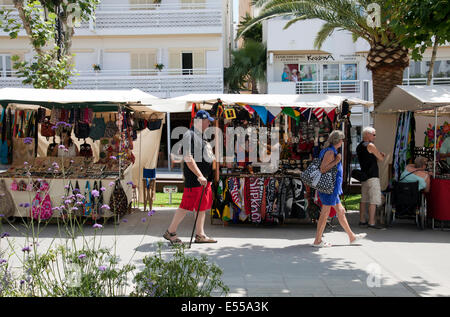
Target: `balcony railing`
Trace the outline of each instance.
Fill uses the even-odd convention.
[[[220,1],[211,3],[197,4],[160,4],[138,5],[101,5],[97,8],[95,16],[95,21],[84,22],[79,25],[75,24],[75,32],[84,34],[88,31],[105,32],[120,29],[126,30],[129,29],[140,30],[136,33],[154,34],[170,32],[184,33],[209,32],[204,28],[208,28],[212,32],[222,32],[222,9]],[[17,12],[13,10],[11,18],[19,20]],[[1,29],[0,34],[5,33]],[[12,8],[9,6],[0,6],[5,7]]]
[[[295,94],[341,94],[339,93],[347,94],[351,94],[360,93],[360,89],[361,83],[359,80],[343,80],[339,81],[311,81],[297,82]]]
[[[99,72],[91,71],[82,71],[77,73],[80,75],[71,77],[72,84],[67,86],[68,89],[131,89],[136,88],[144,91],[159,97],[172,97],[192,93],[223,93],[223,73],[217,70],[205,69],[193,69],[191,75],[182,75],[183,69],[170,69],[159,71],[152,69],[147,70],[111,70],[107,71],[103,70]],[[0,77],[0,88],[11,87],[25,87],[22,83],[22,79],[15,77]]]
[[[427,78],[415,78],[405,79],[404,77],[403,81],[403,85],[426,85],[427,82]],[[450,77],[433,77],[431,83],[431,85],[450,85]]]

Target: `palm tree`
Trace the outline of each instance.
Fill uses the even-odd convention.
[[[389,10],[386,0],[362,0],[358,1],[350,0],[255,0],[254,5],[263,7],[259,16],[250,21],[245,29],[238,33],[240,37],[244,32],[254,24],[274,17],[289,16],[293,18],[285,25],[285,29],[297,21],[309,19],[319,19],[325,22],[316,37],[314,45],[319,49],[328,37],[335,31],[344,30],[351,33],[355,42],[360,37],[370,44],[366,67],[372,72],[374,103],[375,107],[379,105],[394,87],[402,83],[404,69],[409,66],[409,51],[400,43],[404,35],[395,34],[389,26],[389,22],[383,14],[383,10]],[[381,7],[380,27],[372,27],[373,23],[368,23],[368,18],[373,16],[365,10],[373,3],[377,4]]]
[[[242,48],[232,52],[232,63],[230,67],[225,70],[224,75],[225,84],[227,85],[230,91],[236,93],[245,88],[245,83],[249,81],[251,84],[251,88],[252,94],[258,94],[257,82],[266,79],[266,64],[267,66],[266,49],[264,44],[251,40],[247,40]]]

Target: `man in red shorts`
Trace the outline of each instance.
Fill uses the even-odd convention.
[[[202,134],[209,126],[214,119],[205,110],[199,110],[196,114],[193,127],[186,132],[183,136],[183,155],[184,161],[183,165],[184,185],[184,190],[181,203],[179,207],[176,211],[168,230],[164,233],[163,237],[171,242],[171,244],[181,244],[182,242],[177,236],[176,231],[179,225],[189,211],[194,211],[199,212],[196,227],[195,243],[216,243],[217,241],[206,236],[204,229],[204,225],[206,214],[212,207],[212,195],[211,182],[213,179],[213,167],[214,157],[211,146],[203,139]],[[201,201],[200,209],[198,207],[203,187],[204,191]]]

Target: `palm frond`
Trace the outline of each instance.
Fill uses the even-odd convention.
[[[325,23],[318,32],[314,41],[314,47],[317,47],[315,48],[320,49],[325,41],[334,31],[338,26],[335,24],[329,23]]]

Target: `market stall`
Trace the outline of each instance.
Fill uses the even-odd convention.
[[[377,148],[381,151],[387,153],[386,161],[379,163],[381,188],[384,190],[388,187],[390,180],[397,180],[404,169],[406,164],[411,162],[416,156],[427,156],[430,163],[429,170],[433,172],[430,191],[428,198],[428,216],[434,220],[450,220],[450,196],[448,192],[450,185],[450,172],[445,166],[445,162],[439,160],[439,150],[445,138],[450,137],[450,88],[445,86],[397,86],[376,110],[374,120],[377,133]]]
[[[284,222],[288,219],[301,219],[307,221],[315,220],[318,216],[318,195],[302,184],[299,175],[319,153],[332,130],[341,129],[349,135],[351,106],[356,104],[369,106],[372,104],[361,100],[336,96],[265,95],[228,95],[190,95],[174,98],[176,101],[184,100],[194,115],[197,110],[206,109],[216,118],[214,123],[221,133],[224,141],[216,137],[211,142],[215,145],[217,162],[215,173],[215,198],[212,211],[213,218],[218,218],[227,223],[275,224]],[[348,167],[350,160],[350,147],[348,143],[343,150],[344,165]]]
[[[0,90],[0,102],[2,106],[1,131],[1,163],[8,166],[8,170],[0,175],[2,182],[13,199],[16,207],[12,216],[24,217],[45,212],[46,216],[41,215],[41,219],[61,216],[57,207],[64,205],[61,197],[79,194],[85,197],[77,211],[79,215],[97,218],[128,212],[132,202],[138,202],[138,193],[143,167],[154,168],[156,164],[159,141],[164,114],[154,110],[140,101],[152,96],[138,90],[69,90],[6,88]],[[68,145],[62,143],[63,139],[67,140],[67,135],[71,136]],[[41,206],[35,211],[35,205]]]

